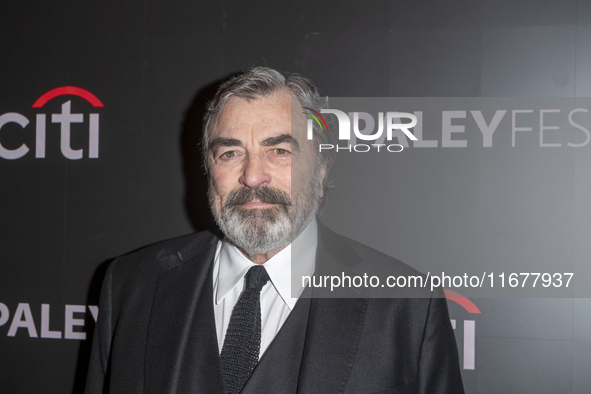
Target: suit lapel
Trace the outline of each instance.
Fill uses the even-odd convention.
[[[155,394],[188,392],[225,392],[221,373],[213,307],[212,269],[217,239],[210,237],[206,239],[197,239],[179,251],[180,264],[161,273],[158,278],[151,315],[146,348],[145,379],[145,393]]]
[[[310,307],[310,298],[300,298],[292,311],[257,365],[253,373],[240,394],[270,393],[279,394],[292,394],[296,392],[307,326]]]
[[[340,393],[344,392],[355,359],[364,323],[368,299],[312,299],[308,326],[297,393]]]
[[[365,320],[368,299],[361,298],[312,298],[297,393],[313,393],[320,392],[341,393],[345,390],[358,348]],[[361,260],[355,252],[343,239],[325,227],[319,221],[319,239],[316,260],[316,275],[320,275],[324,272],[342,272],[354,274],[353,268]],[[352,297],[356,294],[347,294]],[[348,295],[341,293],[342,297]]]

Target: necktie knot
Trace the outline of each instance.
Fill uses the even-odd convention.
[[[264,286],[270,279],[266,270],[262,265],[258,265],[250,268],[245,276],[246,285],[245,286],[246,289],[253,290],[260,292]]]

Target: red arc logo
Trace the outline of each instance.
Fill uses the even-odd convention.
[[[74,95],[83,98],[89,102],[94,107],[105,107],[102,103],[95,95],[88,91],[84,89],[78,87],[68,86],[63,86],[51,90],[47,92],[37,99],[31,108],[40,108],[53,98],[63,95]]]

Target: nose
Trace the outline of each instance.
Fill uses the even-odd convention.
[[[244,169],[239,181],[242,185],[250,187],[256,187],[260,185],[268,185],[271,181],[271,177],[268,171],[268,167],[261,158],[255,156],[251,156],[246,159],[244,163]]]

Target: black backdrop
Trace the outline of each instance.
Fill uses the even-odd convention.
[[[89,341],[66,338],[92,334],[93,316],[89,306],[97,305],[98,287],[106,266],[114,257],[160,240],[213,226],[204,195],[204,180],[197,148],[203,106],[221,79],[255,65],[266,65],[283,71],[298,72],[312,78],[327,96],[591,96],[591,1],[551,0],[346,1],[164,1],[145,0],[109,1],[36,0],[5,3],[0,14],[0,115],[16,113],[30,121],[26,127],[7,122],[0,131],[0,144],[9,151],[26,144],[30,152],[17,159],[0,159],[0,393],[81,393]],[[502,334],[504,342],[527,340],[531,350],[531,369],[510,375],[500,375],[499,365],[509,360],[477,352],[476,368],[463,370],[468,392],[486,393],[511,388],[518,392],[551,392],[546,380],[558,381],[561,392],[588,392],[591,385],[585,372],[591,361],[576,349],[590,349],[588,300],[571,301],[569,313],[563,314],[564,304],[530,304],[523,306],[561,318],[570,336],[514,330]],[[84,150],[81,160],[66,159],[61,151],[62,124],[53,121],[69,100],[72,114],[82,114],[82,123],[71,123],[71,148]],[[80,87],[96,96],[104,106],[95,108],[85,98],[73,95],[55,97],[41,108],[32,108],[34,102],[45,93],[62,86]],[[561,341],[570,351],[571,363],[567,367],[550,363],[554,350],[535,341]],[[99,158],[89,158],[90,114],[99,114]],[[45,113],[45,157],[36,157],[38,118]],[[502,320],[510,325],[519,315],[517,305],[513,314],[489,309],[489,321]],[[472,317],[456,305],[450,304],[452,316],[459,322]],[[462,336],[458,330],[458,345],[462,351]]]

